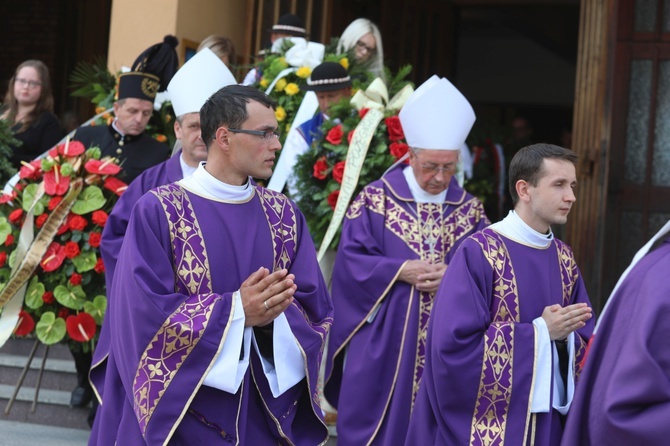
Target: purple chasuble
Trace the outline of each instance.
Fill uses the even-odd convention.
[[[112,336],[104,384],[104,398],[98,412],[90,441],[91,445],[186,444],[279,444],[312,445],[325,443],[328,435],[320,410],[316,385],[325,336],[332,320],[332,307],[304,219],[293,203],[280,194],[257,187],[247,201],[228,201],[205,198],[186,190],[175,183],[152,190],[141,198],[133,209],[114,275],[108,322]],[[249,366],[239,389],[234,395],[201,384],[223,347],[234,312],[234,293],[246,278],[261,266],[273,270],[287,268],[296,278],[295,301],[284,313],[303,354],[306,378],[274,399],[255,349],[251,350]]]
[[[325,393],[327,399],[338,411],[337,429],[339,443],[348,445],[381,444],[397,445],[404,438],[423,369],[425,354],[425,337],[433,301],[433,295],[416,291],[412,285],[395,280],[407,260],[419,259],[433,263],[449,263],[457,247],[470,235],[489,224],[481,203],[458,186],[456,180],[452,178],[444,203],[415,203],[403,174],[404,164],[392,170],[381,179],[366,186],[349,208],[344,224],[333,272],[332,293],[335,312],[333,328],[329,338]]]
[[[578,445],[582,446],[601,445],[621,446],[664,445],[670,441],[670,282],[667,277],[670,272],[670,240],[666,239],[662,244],[639,261],[624,280],[609,304],[599,323],[598,330],[591,343],[584,368],[568,418],[562,444],[567,446]]]
[[[182,179],[182,171],[180,162],[181,150],[168,160],[146,170],[132,182],[118,200],[108,218],[103,231],[100,251],[105,267],[105,275],[107,295],[109,297],[117,260],[126,231],[132,208],[142,195],[154,188]],[[97,395],[99,402],[103,396],[105,370],[107,357],[109,352],[110,336],[107,320],[107,313],[105,315],[99,338],[94,351],[90,376],[92,386]]]
[[[426,366],[406,440],[406,445],[559,445],[561,438],[562,415],[552,408],[549,413],[531,413],[531,399],[536,367],[536,331],[532,321],[541,316],[545,307],[556,304],[563,306],[582,302],[590,305],[581,276],[569,247],[556,238],[544,250],[510,240],[489,228],[474,235],[464,242],[454,257],[438,290],[427,341]],[[575,361],[576,375],[594,324],[591,318],[584,327],[575,333]]]

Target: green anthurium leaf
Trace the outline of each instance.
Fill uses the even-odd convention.
[[[83,215],[99,209],[103,207],[106,201],[102,191],[99,187],[91,185],[85,188],[77,198],[77,199],[71,210],[74,214]]]
[[[76,310],[81,310],[86,302],[86,295],[81,286],[77,285],[70,288],[63,285],[57,285],[54,291],[54,297],[60,304],[68,308]]]
[[[25,304],[28,308],[35,309],[40,308],[44,303],[42,297],[45,291],[45,287],[43,283],[40,282],[37,276],[34,276],[30,281],[28,285],[25,297]]]
[[[45,209],[44,204],[40,201],[38,201],[34,207],[34,215],[37,216],[41,215],[44,213]]]
[[[45,312],[41,317],[39,322],[36,325],[36,333],[39,340],[46,345],[52,345],[59,342],[65,337],[66,331],[66,322],[61,318],[57,318],[53,312]]]
[[[38,184],[34,183],[25,187],[23,194],[23,207],[24,211],[28,212],[30,206],[33,202],[37,192]]]
[[[107,298],[103,295],[98,295],[92,301],[88,301],[84,303],[84,311],[92,315],[98,325],[102,325],[107,304]]]
[[[15,250],[9,255],[8,264],[10,268],[13,268],[16,262],[17,252],[17,250]]]
[[[12,234],[12,229],[10,224],[5,217],[0,217],[0,244],[4,244],[6,240],[8,235]]]
[[[81,273],[92,270],[95,266],[97,261],[96,254],[92,251],[84,251],[77,256],[72,259],[74,265],[77,272]]]

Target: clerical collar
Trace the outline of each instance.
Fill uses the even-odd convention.
[[[493,224],[489,227],[504,236],[515,241],[537,248],[547,248],[553,240],[554,236],[550,228],[548,234],[543,234],[537,231],[532,228],[520,218],[513,209],[502,221]]]
[[[403,169],[403,174],[408,184],[411,193],[415,201],[419,203],[444,203],[448,189],[446,189],[438,194],[431,194],[420,187],[415,177],[414,172],[410,165]]]
[[[220,181],[213,176],[204,168],[206,162],[201,162],[195,171],[190,177],[180,180],[179,184],[191,191],[206,198],[229,201],[247,201],[252,195],[254,190],[249,179],[245,184],[240,186],[228,184]]]
[[[124,145],[135,141],[141,138],[142,134],[136,135],[126,135],[117,127],[116,122],[117,124],[117,119],[113,119],[115,120],[109,125],[110,132],[112,136],[119,146],[124,146]]]
[[[179,158],[182,174],[182,178],[187,178],[191,176],[197,170],[198,166],[194,167],[188,165],[185,161],[183,157],[183,151]]]

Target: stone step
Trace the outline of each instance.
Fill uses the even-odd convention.
[[[86,446],[90,433],[88,430],[67,428],[58,426],[48,426],[22,423],[15,421],[0,420],[0,445],[5,446]]]

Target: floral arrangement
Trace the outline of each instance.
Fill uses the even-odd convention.
[[[108,125],[114,120],[113,112],[105,112],[111,109],[118,96],[118,72],[116,76],[108,70],[104,59],[98,58],[93,63],[79,62],[70,77],[72,91],[71,95],[75,97],[88,98],[95,106],[96,117],[89,125]],[[170,101],[165,101],[160,104],[159,110],[155,109],[145,131],[159,142],[167,143],[172,148],[176,140],[174,132],[174,125],[175,115]]]
[[[306,217],[309,229],[317,247],[320,245],[330,222],[340,191],[347,153],[357,126],[368,111],[368,108],[358,109],[348,101],[344,100],[329,109],[329,119],[322,126],[322,138],[316,140],[306,153],[298,156],[295,172],[299,189],[299,195],[296,199],[298,206]],[[353,197],[357,195],[364,186],[379,179],[388,168],[404,156],[409,149],[397,114],[399,110],[385,110],[383,119],[376,129],[369,146]],[[401,69],[396,76],[386,75],[391,81],[388,87],[389,95],[394,95],[410,82],[404,80],[411,70],[410,65]],[[339,229],[330,246],[333,250],[339,244]]]
[[[12,155],[12,151],[11,146],[21,145],[21,142],[15,138],[7,121],[0,119],[0,184],[4,185],[16,172],[10,161],[9,161]]]
[[[43,343],[49,345],[59,342],[78,344],[83,351],[87,351],[98,336],[106,308],[104,265],[99,252],[102,232],[111,209],[127,185],[115,177],[121,170],[114,158],[100,159],[102,153],[98,147],[86,149],[79,141],[69,141],[51,149],[46,157],[24,164],[19,173],[20,179],[11,193],[0,196],[0,293],[13,294],[11,283],[22,274],[28,274],[24,303],[13,335],[20,336],[34,335]],[[26,252],[20,253],[19,240],[27,237],[32,242]],[[44,252],[35,266],[28,265],[31,255],[38,256]]]

